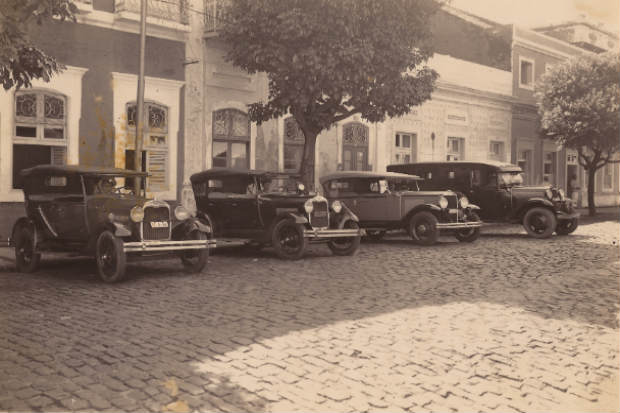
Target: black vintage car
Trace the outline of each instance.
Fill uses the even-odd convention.
[[[432,162],[391,165],[386,168],[390,171],[419,175],[423,178],[422,187],[426,189],[448,188],[463,193],[474,203],[480,207],[480,216],[486,222],[505,222],[522,224],[529,235],[536,238],[548,238],[555,232],[559,235],[566,235],[572,233],[578,227],[579,215],[573,208],[571,200],[566,198],[562,190],[549,186],[523,186],[522,170],[519,166],[498,162],[461,162]]]
[[[478,206],[470,204],[466,196],[458,197],[456,193],[448,190],[436,191],[421,191],[418,184],[423,180],[417,176],[391,172],[373,172],[344,171],[321,177],[321,182],[328,199],[336,198],[344,201],[358,217],[361,225],[371,239],[378,240],[389,230],[406,230],[416,243],[423,245],[431,245],[437,242],[440,232],[453,234],[460,242],[473,242],[479,237],[481,222],[477,214]]]
[[[357,251],[363,231],[359,229],[358,219],[341,201],[333,200],[330,205],[323,196],[308,193],[300,182],[290,175],[254,170],[241,170],[225,168],[213,168],[190,176],[198,211],[197,216],[210,225],[219,241],[243,242],[257,246],[271,245],[279,257],[286,259],[298,259],[302,257],[308,242],[326,242],[333,253],[337,255],[352,255]]]
[[[39,264],[42,252],[69,252],[79,255],[95,256],[99,275],[106,282],[116,282],[122,280],[125,275],[127,256],[148,256],[173,253],[178,255],[185,269],[194,272],[201,272],[207,263],[209,245],[214,243],[208,239],[211,229],[192,216],[185,208],[179,206],[174,210],[175,224],[168,203],[158,200],[146,199],[144,191],[140,194],[135,194],[133,188],[134,179],[142,179],[142,189],[147,174],[122,169],[79,166],[62,166],[41,165],[21,171],[27,216],[18,219],[12,230],[11,243],[15,248],[17,270],[21,272],[34,272]]]

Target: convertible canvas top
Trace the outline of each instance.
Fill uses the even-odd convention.
[[[256,176],[271,175],[269,176],[283,175],[290,176],[290,174],[283,174],[276,172],[272,172],[263,170],[247,169],[238,169],[222,167],[215,167],[204,171],[196,173],[190,176],[190,182],[195,183],[201,182],[207,179],[213,178],[217,178],[233,176]]]
[[[502,172],[522,172],[522,168],[517,165],[512,164],[505,162],[488,160],[484,161],[438,161],[420,162],[405,164],[399,164],[389,165],[388,168],[393,169],[400,169],[408,167],[406,166],[411,166],[415,167],[419,166],[450,165],[461,165],[469,167],[473,167],[481,165],[486,166],[490,166],[497,169]]]
[[[21,176],[46,175],[51,174],[68,174],[91,175],[112,175],[137,176],[148,176],[148,173],[118,168],[76,165],[38,165],[34,167],[22,170],[20,173]]]
[[[400,179],[421,181],[423,179],[416,175],[411,175],[402,173],[392,172],[381,172],[359,171],[342,171],[326,175],[320,178],[321,183],[336,179],[359,178],[387,178]]]

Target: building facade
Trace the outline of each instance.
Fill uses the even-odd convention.
[[[84,0],[76,2],[80,10],[76,22],[54,22],[34,27],[30,35],[35,44],[68,68],[48,82],[35,81],[31,89],[0,91],[0,217],[0,239],[6,241],[16,219],[24,213],[19,170],[39,164],[74,164],[131,167],[133,159],[139,40],[139,0]],[[183,105],[186,39],[190,30],[185,1],[165,2],[150,1],[147,21],[145,111],[147,130],[145,134],[143,165],[152,174],[147,183],[149,195],[171,200],[177,200],[182,158],[184,120]]]
[[[577,163],[577,151],[561,147],[551,140],[540,139],[540,118],[538,114],[534,92],[535,84],[543,74],[555,65],[573,57],[607,50],[616,50],[618,42],[611,34],[584,23],[569,23],[532,30],[512,26],[512,55],[513,93],[515,100],[513,108],[512,131],[513,150],[511,154],[511,162],[522,167],[526,185],[551,184],[563,189],[572,196],[578,206],[587,207],[587,172]],[[620,205],[620,173],[618,164],[610,164],[597,171],[595,193],[595,205],[600,206]],[[597,31],[591,36],[587,35],[586,30]]]

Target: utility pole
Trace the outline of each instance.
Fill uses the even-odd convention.
[[[144,129],[144,100],[145,78],[145,55],[146,33],[147,0],[141,0],[140,40],[139,59],[139,70],[137,94],[137,105],[135,125],[136,125],[136,135],[134,159],[134,169],[137,171],[142,171],[142,153]],[[141,183],[141,179],[135,179],[135,191],[136,195],[140,195]]]

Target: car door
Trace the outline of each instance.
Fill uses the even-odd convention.
[[[85,218],[85,200],[79,175],[64,175],[62,176],[49,176],[45,178],[45,184],[49,189],[52,201],[42,205],[43,212],[51,228],[56,232],[58,239],[75,240],[82,240],[87,238],[88,234],[87,224]]]
[[[385,189],[382,193],[382,188],[386,185],[385,181],[377,179],[360,179],[355,182],[354,189],[357,195],[356,201],[354,205],[354,211],[361,221],[372,223],[381,223],[389,220],[389,208],[391,193]]]
[[[498,185],[497,174],[494,169],[481,167],[472,171],[472,184],[469,193],[466,193],[471,202],[480,207],[479,215],[483,220],[490,221],[501,221],[505,219],[507,210],[510,210],[511,195],[509,189]]]
[[[225,197],[219,201],[221,207],[219,210],[220,216],[224,224],[224,228],[229,235],[242,236],[243,234],[255,231],[259,228],[258,205],[258,193],[255,178],[254,176],[242,175],[227,179],[225,187],[229,189],[225,192]]]

